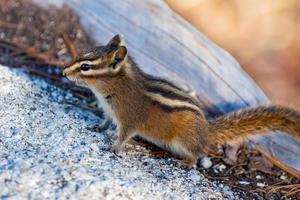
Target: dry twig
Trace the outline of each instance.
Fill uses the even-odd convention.
[[[24,54],[26,55],[22,55],[26,58],[33,58],[41,61],[42,64],[46,64],[53,65],[61,67],[65,66],[67,63],[66,61],[54,60],[49,60],[49,59],[51,52],[51,51],[44,52],[40,52],[38,51],[33,47],[29,47],[23,44],[17,44],[13,42],[0,39],[0,45],[1,47],[5,47],[11,49],[13,52],[9,55],[13,57],[17,57],[20,55]],[[30,60],[22,60],[22,63],[25,64],[32,63]],[[34,64],[38,64],[39,61],[34,61]]]
[[[275,165],[282,169],[283,170],[299,179],[300,179],[300,175],[299,171],[296,170],[284,164],[271,155],[267,152],[261,147],[256,143],[254,142],[255,145],[258,150],[266,157]]]
[[[290,197],[294,195],[295,196],[299,196],[300,194],[300,184],[293,184],[289,185],[273,185],[266,188],[267,195],[269,195],[273,193],[279,192],[283,194],[285,195],[281,198],[286,198]]]
[[[17,24],[9,23],[11,22],[0,21],[0,28],[4,28],[15,29],[17,28]]]
[[[78,56],[78,52],[74,43],[70,38],[67,33],[63,33],[62,36],[62,37],[67,48],[69,52],[72,56],[74,58]]]

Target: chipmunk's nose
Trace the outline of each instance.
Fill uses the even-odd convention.
[[[68,73],[67,74],[68,68],[65,68],[62,73],[63,76],[66,76]]]
[[[75,69],[73,65],[73,67],[69,65],[68,65],[64,67],[62,73],[63,76],[67,76],[72,74],[76,71],[76,67]]]

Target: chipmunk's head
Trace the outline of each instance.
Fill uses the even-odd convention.
[[[123,37],[120,35],[115,35],[109,42],[106,46],[100,46],[90,51],[83,53],[79,56],[68,66],[64,68],[63,74],[67,76],[69,80],[75,81],[77,85],[88,86],[96,81],[96,79],[102,79],[106,80],[112,78],[126,75],[127,72],[126,67],[128,67],[127,62],[127,49],[126,49]]]

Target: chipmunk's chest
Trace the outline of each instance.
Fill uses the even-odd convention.
[[[114,122],[117,122],[116,114],[113,108],[112,101],[112,97],[110,95],[106,95],[106,96],[100,93],[94,88],[92,88],[92,90],[97,99],[99,104],[103,109],[105,113],[106,114],[114,120]]]

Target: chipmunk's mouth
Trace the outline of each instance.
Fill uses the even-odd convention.
[[[75,83],[76,85],[84,87],[88,87],[88,86],[85,82],[85,81],[80,78],[76,76],[67,76],[69,75],[65,76],[71,81]]]

